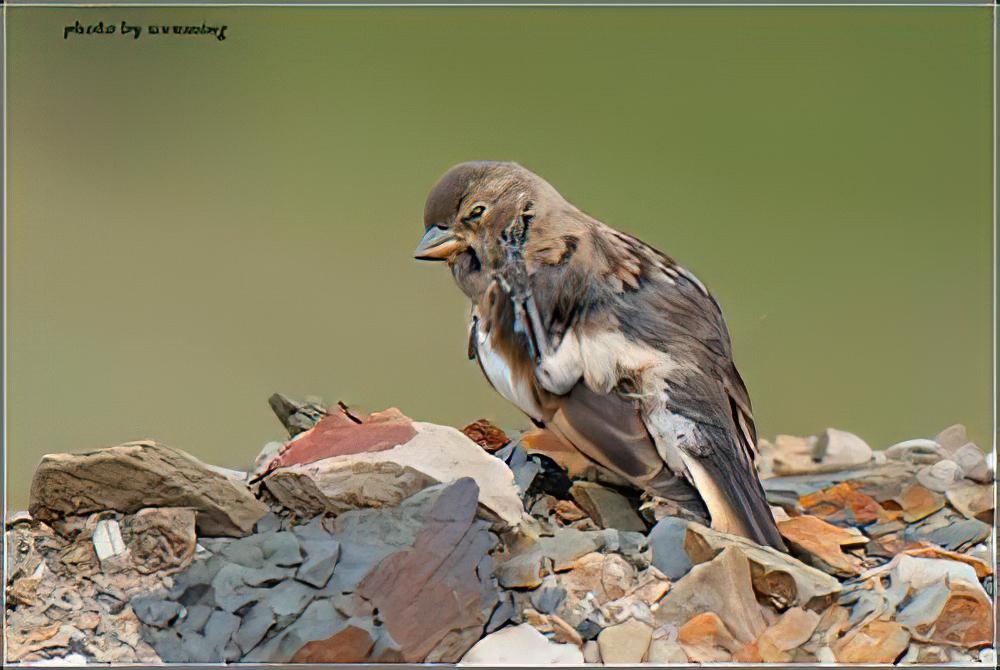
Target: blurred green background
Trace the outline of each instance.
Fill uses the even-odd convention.
[[[12,507],[25,507],[30,475],[42,453],[96,448],[143,436],[157,438],[219,465],[246,466],[264,442],[283,435],[266,402],[269,393],[314,394],[376,410],[394,404],[415,418],[459,425],[484,415],[513,430],[528,423],[491,390],[465,355],[467,305],[443,267],[413,262],[426,192],[450,164],[474,158],[514,159],[544,175],[579,207],[664,249],[697,273],[719,298],[731,326],[737,362],[750,388],[761,435],[813,433],[831,425],[858,433],[877,448],[963,421],[981,446],[991,441],[991,13],[988,8],[310,9],[25,9],[8,10],[8,472]],[[63,37],[63,26],[80,22],[227,24],[227,37]]]

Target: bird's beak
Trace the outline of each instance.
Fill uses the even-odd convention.
[[[424,234],[414,253],[414,257],[419,260],[445,260],[461,245],[450,230],[436,226],[431,226]]]

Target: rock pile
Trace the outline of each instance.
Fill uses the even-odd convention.
[[[955,425],[932,439],[911,440],[874,453],[857,435],[831,429],[816,437],[781,436],[761,444],[760,473],[790,555],[709,528],[665,501],[639,497],[611,473],[580,459],[542,430],[512,438],[483,419],[460,430],[413,421],[394,409],[369,415],[275,395],[270,404],[290,434],[288,442],[267,444],[248,473],[223,470],[153,441],[132,443],[84,454],[46,456],[34,475],[29,512],[12,515],[7,521],[7,661],[133,662],[458,662],[469,665],[524,664],[760,662],[922,663],[991,662],[994,652],[993,464]]]

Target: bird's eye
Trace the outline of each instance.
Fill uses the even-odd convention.
[[[462,220],[467,223],[480,219],[486,209],[484,205],[477,205],[471,209],[467,215]]]

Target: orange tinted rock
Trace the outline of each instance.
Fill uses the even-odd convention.
[[[844,482],[811,494],[800,497],[800,504],[806,513],[814,515],[833,523],[838,522],[850,525],[867,525],[885,516],[885,511],[872,497],[858,491],[852,483]]]
[[[748,644],[744,647],[736,652],[732,656],[732,661],[736,663],[760,663],[764,661],[759,650],[757,640]]]
[[[941,509],[945,504],[945,497],[915,482],[902,490],[899,494],[884,504],[888,510],[891,504],[897,506],[902,513],[903,520],[910,523],[920,520]]]
[[[561,520],[565,522],[570,523],[577,521],[586,517],[586,513],[581,510],[575,503],[569,500],[560,500],[556,503],[555,510],[556,516]]]
[[[347,626],[328,639],[309,642],[300,649],[291,659],[290,663],[361,663],[369,660],[369,656],[374,646],[374,641],[366,630],[352,626]]]
[[[788,662],[792,660],[792,651],[808,641],[816,629],[821,617],[816,613],[799,607],[795,607],[788,610],[757,639],[758,652],[764,662]]]
[[[853,576],[861,573],[863,568],[861,560],[854,556],[843,553],[842,548],[863,545],[869,541],[864,535],[852,528],[847,529],[832,525],[814,516],[804,515],[778,522],[779,533],[790,543],[791,548],[810,557],[815,567],[844,576]]]
[[[843,663],[893,663],[906,649],[911,637],[909,632],[900,624],[889,621],[875,620],[853,631],[834,644],[832,648],[838,662]]]
[[[725,623],[713,612],[704,612],[693,617],[678,630],[678,642],[688,657],[693,662],[727,662],[732,660],[733,654],[743,649],[745,645],[736,640],[730,632]]]
[[[492,453],[500,449],[510,441],[508,437],[504,431],[487,420],[483,418],[465,426],[461,430],[464,434],[482,447],[488,452]]]
[[[916,638],[925,642],[970,648],[983,646],[991,644],[993,629],[993,609],[990,600],[981,588],[958,581],[948,584],[942,583],[923,589],[899,615],[899,621],[910,629]]]
[[[341,407],[321,419],[300,437],[288,443],[269,465],[267,470],[272,471],[277,468],[295,464],[307,464],[330,457],[387,450],[407,442],[417,434],[411,420],[394,407],[362,418],[349,413]]]

